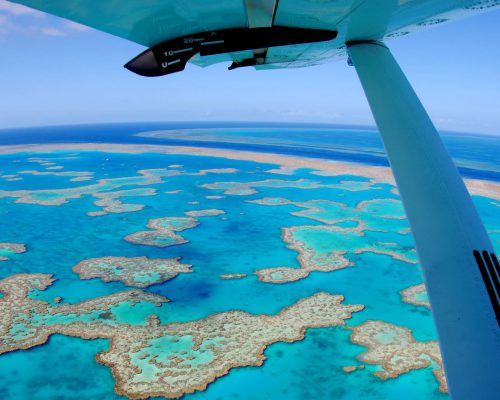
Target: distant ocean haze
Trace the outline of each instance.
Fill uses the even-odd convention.
[[[7,145],[37,143],[80,143],[85,142],[116,143],[159,144],[179,146],[189,146],[251,151],[355,162],[379,166],[389,166],[381,139],[376,129],[367,127],[336,125],[284,124],[229,122],[166,122],[164,123],[138,123],[82,125],[22,128],[0,130],[0,145]],[[500,136],[445,132],[441,136],[463,177],[500,181]]]

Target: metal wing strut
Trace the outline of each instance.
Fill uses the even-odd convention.
[[[453,399],[469,399],[498,400],[500,392],[500,380],[498,374],[500,363],[500,315],[499,310],[500,288],[499,282],[500,270],[492,245],[463,182],[428,115],[387,47],[380,41],[348,43],[348,53],[360,79],[382,137],[410,224],[415,242],[436,324],[449,388]]]

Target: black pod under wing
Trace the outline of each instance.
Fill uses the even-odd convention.
[[[237,28],[199,33],[169,40],[159,44],[145,51],[127,63],[124,67],[139,75],[151,77],[166,75],[184,70],[186,63],[196,54],[203,56],[221,54],[247,50],[253,50],[281,46],[309,43],[332,40],[337,36],[337,31],[276,26],[260,28]],[[241,60],[243,65],[256,65],[252,62]]]

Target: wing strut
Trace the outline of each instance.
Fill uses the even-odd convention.
[[[500,380],[498,374],[500,363],[500,288],[499,284],[500,272],[494,250],[465,186],[445,148],[433,124],[405,76],[387,47],[381,41],[347,43],[351,62],[355,67],[381,134],[413,234],[435,320],[449,388],[453,399],[498,399],[500,391]]]

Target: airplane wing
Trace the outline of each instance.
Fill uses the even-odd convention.
[[[233,61],[232,69],[242,66],[254,66],[259,69],[276,68],[305,67],[347,57],[346,43],[351,41],[391,39],[474,14],[499,6],[499,0],[320,0],[142,0],[121,1],[117,0],[96,1],[88,0],[13,0],[18,3],[65,18],[152,48],[155,56],[144,54],[142,64],[128,64],[129,69],[141,74],[141,66],[145,71],[143,75],[152,76],[181,71],[187,61],[201,66],[205,66],[224,61]],[[304,31],[284,32],[285,36],[302,36],[302,40],[274,42],[257,41],[236,35],[250,28],[262,28],[263,37],[277,37],[271,27],[299,28]],[[202,39],[213,43],[212,32],[220,41],[231,36],[237,42],[247,41],[244,45],[227,48],[220,46],[208,54],[202,52],[210,47],[194,41],[196,46],[184,46],[194,43],[188,41]],[[155,62],[157,58],[159,72],[152,74],[150,64]]]

